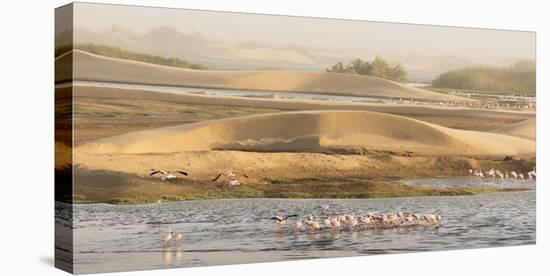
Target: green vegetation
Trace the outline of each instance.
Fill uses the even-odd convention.
[[[107,57],[130,60],[154,64],[199,70],[203,70],[207,69],[204,65],[191,63],[175,57],[162,57],[164,56],[146,54],[134,52],[111,46],[93,44],[91,43],[86,43],[82,44],[75,44],[74,47],[60,47],[56,48],[55,53],[56,57],[73,49],[80,50],[99,55]]]
[[[468,90],[473,90],[490,91],[512,93],[531,94],[535,94],[536,90],[536,66],[534,62],[530,60],[519,61],[508,67],[501,68],[493,67],[474,67],[454,70],[444,73],[432,82],[432,87],[439,88],[446,88]]]
[[[460,188],[437,188],[419,185],[413,185],[375,180],[363,180],[351,182],[335,182],[328,180],[314,180],[310,179],[293,181],[277,179],[278,184],[272,183],[266,185],[252,184],[215,190],[211,189],[187,190],[181,194],[169,195],[159,195],[112,198],[106,195],[91,200],[79,195],[74,197],[75,203],[85,203],[102,202],[120,205],[154,203],[171,201],[235,198],[291,198],[300,199],[323,198],[381,198],[404,197],[433,196],[459,196],[478,195],[496,192],[504,192],[525,191],[526,189],[515,188],[511,189],[477,188],[468,187]]]
[[[391,80],[399,82],[405,82],[407,79],[407,73],[405,69],[399,64],[390,65],[386,60],[377,56],[372,62],[364,61],[358,58],[350,61],[348,65],[344,66],[343,62],[338,62],[338,63],[329,68],[326,68],[326,72],[341,73],[363,75],[377,77]]]

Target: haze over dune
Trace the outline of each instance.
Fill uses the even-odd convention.
[[[393,63],[400,63],[407,69],[409,80],[428,82],[445,72],[451,70],[481,65],[490,66],[507,66],[521,59],[530,58],[528,54],[514,47],[503,49],[477,47],[473,49],[491,52],[491,55],[474,54],[465,47],[463,37],[457,34],[453,35],[453,31],[463,33],[459,30],[449,28],[446,32],[440,33],[444,28],[434,33],[427,32],[425,37],[446,37],[446,39],[433,39],[429,42],[411,38],[411,30],[391,30],[391,24],[376,30],[375,23],[363,22],[363,26],[356,29],[355,34],[347,26],[345,32],[324,28],[320,37],[316,32],[303,34],[277,42],[271,40],[302,29],[300,28],[271,32],[268,39],[261,39],[265,31],[250,36],[250,27],[257,30],[258,26],[250,26],[247,22],[237,30],[231,31],[231,40],[218,38],[211,31],[217,32],[217,19],[206,20],[208,14],[202,14],[203,23],[187,31],[179,26],[170,24],[151,26],[138,32],[134,30],[135,24],[108,24],[103,28],[76,27],[74,38],[67,33],[61,35],[65,40],[77,43],[89,43],[119,47],[128,50],[144,53],[185,59],[192,62],[204,64],[212,68],[249,69],[278,68],[302,71],[321,71],[340,61],[345,62],[356,58],[371,59],[378,55],[383,57]],[[490,39],[491,35],[498,35],[488,30],[482,38],[498,45],[498,40]],[[515,51],[515,54],[497,57],[493,57],[495,51]],[[289,23],[286,20],[265,28],[276,30]],[[523,45],[525,39],[509,39],[508,43]],[[413,48],[406,52],[397,49],[402,45]],[[213,29],[200,31],[206,25],[212,25]],[[409,28],[404,23],[393,28]],[[314,40],[323,42],[316,45],[308,43]],[[440,43],[448,45],[443,48],[434,47]],[[192,20],[183,15],[180,20]],[[376,33],[376,40],[368,39]],[[322,26],[324,22],[320,21],[315,25]],[[461,49],[448,52],[449,48]],[[425,45],[413,47],[417,43]],[[190,26],[188,22],[181,26]],[[363,39],[363,44],[356,44]],[[369,32],[365,29],[375,28]]]
[[[170,67],[120,59],[109,58],[77,50],[74,49],[72,57],[76,65],[73,76],[75,80],[83,80],[128,83],[197,87],[288,92],[319,93],[342,95],[423,99],[427,100],[470,101],[469,99],[406,86],[396,82],[373,77],[344,74],[288,71],[230,71],[196,70]],[[71,57],[68,53],[55,59],[58,66],[71,62]]]
[[[370,151],[382,151],[405,152],[423,155],[496,155],[533,153],[535,149],[534,141],[506,135],[473,131],[455,130],[420,121],[399,116],[373,112],[355,111],[304,111],[259,115],[211,121],[130,133],[103,139],[77,147],[77,151],[84,153],[101,154],[126,154],[173,153],[187,151],[207,151],[215,149],[269,152],[338,152],[359,149]]]

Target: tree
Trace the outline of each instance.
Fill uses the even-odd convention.
[[[339,62],[331,67],[326,69],[326,72],[343,73],[362,75],[371,76],[402,82],[406,81],[407,73],[401,64],[397,64],[390,66],[388,62],[381,58],[377,56],[372,62],[364,61],[359,58],[351,60],[348,65],[344,67],[343,63]]]

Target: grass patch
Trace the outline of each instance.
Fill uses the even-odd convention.
[[[166,57],[141,53],[130,51],[117,47],[87,43],[82,43],[80,44],[75,44],[74,47],[59,47],[55,49],[55,57],[59,56],[71,50],[80,50],[107,57],[136,61],[173,67],[193,69],[198,70],[204,70],[208,68],[201,64],[192,63],[182,59],[174,57]]]

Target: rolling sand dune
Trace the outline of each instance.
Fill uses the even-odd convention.
[[[72,55],[68,54],[56,58],[56,66],[61,68],[71,62],[71,56],[75,63],[73,76],[75,80],[82,80],[127,83],[197,87],[288,92],[321,93],[338,95],[409,98],[432,100],[467,101],[472,101],[466,98],[438,93],[422,89],[410,87],[394,82],[378,78],[344,74],[308,72],[280,71],[229,71],[195,70],[171,67],[126,60],[104,57],[77,50],[73,50]],[[67,79],[56,79],[58,83]]]
[[[535,140],[536,136],[536,119],[532,119],[524,120],[524,121],[508,125],[494,130],[494,132],[520,137],[532,140]]]
[[[535,141],[499,134],[451,129],[404,117],[373,112],[355,111],[305,111],[303,112],[288,112],[241,117],[135,132],[103,139],[80,146],[75,150],[82,153],[101,154],[159,154],[192,151],[208,151],[214,149],[271,152],[337,152],[355,150],[405,152],[421,155],[498,155],[532,153],[535,149]]]

